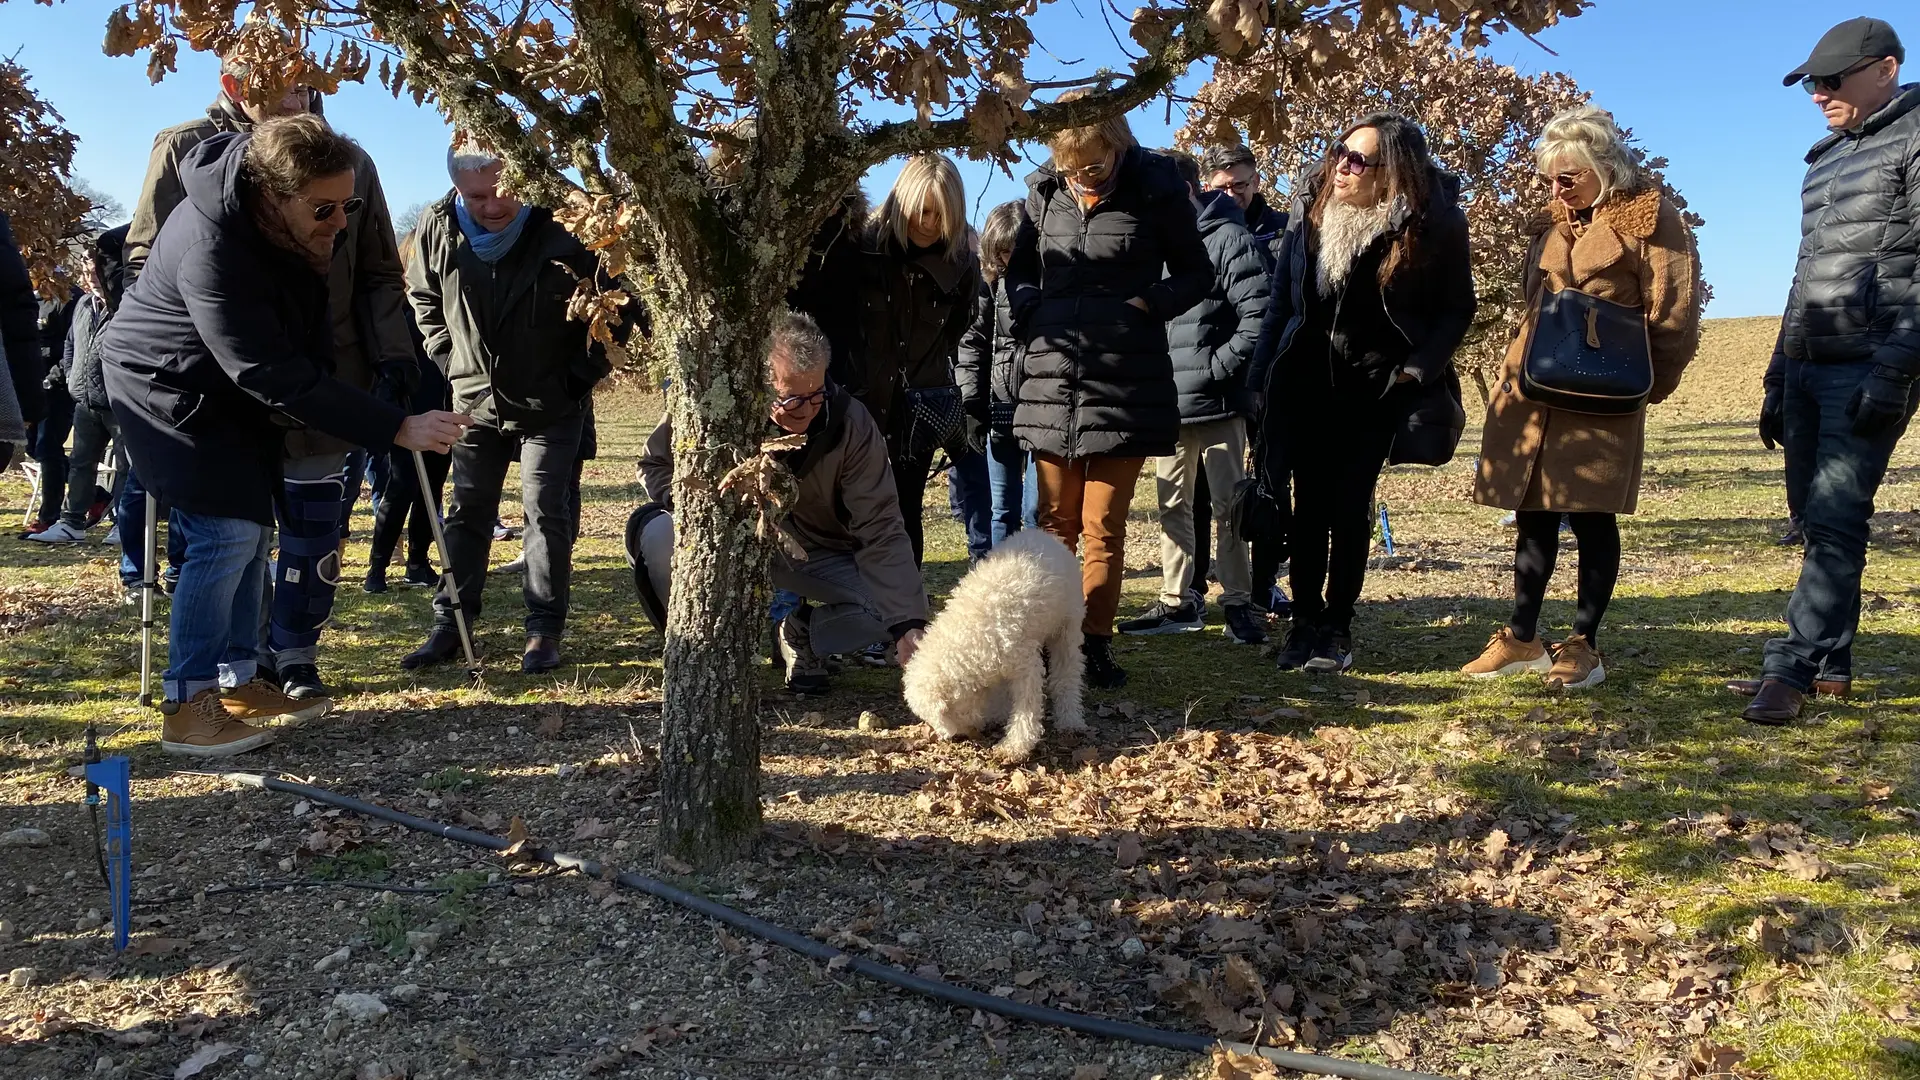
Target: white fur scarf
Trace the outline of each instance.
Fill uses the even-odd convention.
[[[1358,208],[1337,200],[1330,200],[1323,211],[1319,232],[1318,288],[1321,296],[1331,296],[1344,286],[1354,263],[1388,228],[1392,204],[1386,199],[1372,207]]]

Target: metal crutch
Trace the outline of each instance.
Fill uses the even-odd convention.
[[[467,665],[467,675],[478,683],[483,675],[477,658],[446,550],[442,516],[433,497],[433,489],[425,466],[423,453],[417,449],[411,451],[415,466],[419,497],[429,517],[438,560],[441,568],[441,588],[451,602]]]
[[[141,675],[139,703],[142,707],[150,707],[154,704],[151,691],[154,593],[157,587],[156,571],[157,553],[158,504],[155,495],[150,491],[145,494],[145,517],[142,540],[143,550],[143,565],[141,583],[141,642],[140,657]]]

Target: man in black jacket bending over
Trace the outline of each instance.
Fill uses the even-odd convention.
[[[588,395],[610,367],[604,350],[566,310],[578,279],[596,274],[596,259],[543,208],[528,206],[498,189],[502,160],[473,144],[451,149],[447,164],[456,189],[422,214],[406,279],[427,354],[448,373],[456,409],[476,418],[452,452],[450,507],[446,519],[447,559],[469,626],[477,620],[502,485],[510,462],[519,460],[525,518],[523,595],[527,608],[523,671],[536,674],[557,668],[568,609],[574,526],[568,502],[571,477],[580,452]],[[409,669],[445,662],[460,652],[452,598],[443,592],[435,598],[435,626],[426,642],[401,662]]]
[[[1769,447],[1784,443],[1789,488],[1798,492],[1804,521],[1805,561],[1787,612],[1788,634],[1768,642],[1758,694],[1744,715],[1751,722],[1780,726],[1798,719],[1808,693],[1846,694],[1874,499],[1894,448],[1915,410],[1915,379],[1920,376],[1920,83],[1901,86],[1898,72],[1905,52],[1891,26],[1879,20],[1857,17],[1832,28],[1784,83],[1801,85],[1824,114],[1831,132],[1807,154],[1809,169],[1803,186],[1803,239],[1776,350],[1766,374],[1760,436]],[[1730,688],[1752,693],[1752,683],[1735,683]]]

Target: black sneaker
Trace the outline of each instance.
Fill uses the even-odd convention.
[[[370,594],[382,594],[388,591],[385,567],[375,566],[369,567],[362,587],[364,592]]]
[[[1172,607],[1158,600],[1140,617],[1119,624],[1117,630],[1122,634],[1144,636],[1190,632],[1204,629],[1204,614],[1191,598],[1178,606]]]
[[[1281,671],[1291,671],[1303,669],[1319,647],[1321,638],[1319,628],[1296,618],[1291,624],[1285,643],[1275,661]]]
[[[1316,673],[1338,673],[1347,671],[1353,664],[1351,633],[1336,631],[1325,635],[1311,657],[1304,665],[1305,670]]]
[[[1082,647],[1086,683],[1097,689],[1112,690],[1124,687],[1128,679],[1127,673],[1115,661],[1112,651],[1112,637],[1087,635],[1083,639]]]
[[[1267,636],[1264,625],[1264,616],[1250,605],[1235,605],[1224,608],[1225,635],[1231,643],[1245,645],[1260,645],[1265,643]]]
[[[332,692],[320,680],[316,666],[311,664],[288,664],[279,673],[283,691],[288,697],[300,700],[333,696]]]
[[[409,564],[406,569],[404,577],[401,582],[402,587],[414,587],[435,588],[440,584],[440,577],[430,566],[418,564]]]

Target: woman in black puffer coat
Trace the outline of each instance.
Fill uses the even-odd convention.
[[[1123,116],[1104,123],[1061,131],[1049,143],[1053,161],[1029,177],[1028,225],[1019,232],[1006,277],[1015,323],[1026,347],[1014,431],[1038,458],[1040,524],[1074,550],[1084,537],[1085,645],[1088,681],[1099,688],[1124,686],[1126,676],[1112,658],[1111,637],[1122,583],[1126,515],[1144,460],[1173,452],[1181,419],[1164,324],[1200,301],[1212,288],[1213,268],[1199,234],[1188,190],[1169,158],[1139,148]]]
[[[981,228],[978,252],[984,286],[976,302],[975,316],[961,342],[956,372],[969,422],[984,434],[991,501],[991,540],[996,545],[1021,529],[1028,455],[1012,431],[1022,348],[1013,328],[1005,273],[1019,229],[1027,222],[1023,203],[1011,200],[990,211]]]
[[[1299,195],[1275,267],[1270,303],[1250,369],[1250,385],[1266,389],[1259,465],[1267,490],[1284,491],[1290,473],[1294,490],[1289,545],[1293,624],[1278,662],[1283,670],[1344,671],[1352,664],[1351,626],[1366,571],[1376,484],[1398,430],[1419,400],[1419,389],[1452,376],[1452,359],[1476,312],[1465,215],[1458,202],[1459,182],[1433,162],[1422,130],[1404,117],[1385,113],[1367,116],[1344,134],[1324,163],[1295,188]]]

